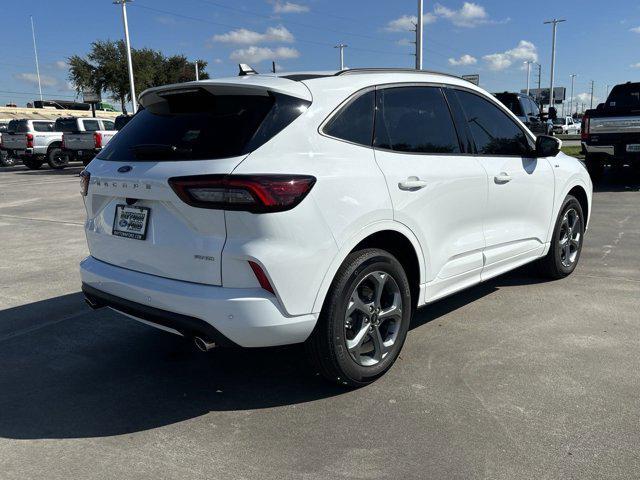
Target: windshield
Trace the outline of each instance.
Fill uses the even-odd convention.
[[[123,128],[124,133],[114,137],[97,158],[104,160],[123,161],[146,160],[182,160],[215,159],[237,156],[249,153],[265,143],[288,125],[304,111],[310,103],[287,95],[272,93],[261,95],[215,95],[203,89],[168,95],[158,105],[139,111]]]
[[[607,106],[619,108],[635,108],[640,109],[640,83],[631,83],[614,86],[607,100]]]

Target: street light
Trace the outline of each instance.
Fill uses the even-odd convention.
[[[549,109],[554,105],[554,80],[555,60],[556,38],[556,32],[558,23],[567,21],[563,19],[552,19],[554,20],[545,21],[544,24],[553,24],[552,33],[552,54],[551,63],[550,82]]]
[[[112,4],[121,5],[122,7],[122,13],[124,28],[127,57],[128,70],[130,86],[130,92],[132,104],[133,113],[135,114],[137,110],[137,103],[135,90],[133,70],[131,54],[131,50],[128,26],[126,7],[126,3],[133,1],[134,0],[114,0]]]
[[[526,64],[527,70],[526,68],[527,74],[526,89],[526,93],[528,97],[530,94],[530,71],[531,65],[533,62],[528,60],[524,62]]]
[[[337,44],[339,45],[334,46],[334,48],[338,48],[340,52],[339,54],[340,58],[340,71],[344,70],[344,48],[348,47],[349,46],[343,43]]]
[[[573,81],[577,78],[575,77],[579,76],[574,73],[573,73],[569,76],[571,76],[571,110],[573,110]],[[578,110],[578,106],[576,104],[576,111]],[[573,113],[571,113],[571,116],[573,116]]]

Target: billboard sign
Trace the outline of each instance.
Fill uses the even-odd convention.
[[[550,88],[542,88],[540,89],[534,88],[530,90],[530,95],[535,98],[538,103],[547,104],[549,103],[549,97]],[[566,98],[566,87],[554,87],[554,104],[562,104]],[[520,93],[526,93],[526,89],[522,89]]]

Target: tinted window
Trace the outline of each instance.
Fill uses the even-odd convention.
[[[7,128],[9,133],[27,133],[29,130],[28,126],[28,122],[25,120],[13,120],[11,121],[10,121]]]
[[[371,91],[359,96],[349,103],[338,113],[334,116],[324,129],[324,133],[331,136],[355,143],[367,146],[371,146],[373,134],[374,111],[375,105],[375,92]]]
[[[460,148],[458,139],[448,106],[440,89],[436,87],[402,87],[382,89],[377,92],[376,126],[375,130],[374,147],[404,152],[427,153],[460,153]]]
[[[105,130],[114,130],[114,122],[105,120],[104,122],[103,120],[103,125]]]
[[[537,104],[533,100],[529,98],[528,100],[530,107],[530,111],[529,115],[532,116],[540,118],[539,117],[540,113]]]
[[[499,93],[494,96],[509,109],[513,113],[518,116],[523,116],[524,112],[521,104],[520,103],[518,95],[511,93]]]
[[[74,118],[60,118],[56,120],[54,128],[58,132],[72,133],[77,131],[77,120]]]
[[[33,122],[33,130],[37,132],[50,132],[54,131],[54,123],[52,122]]]
[[[523,156],[529,154],[531,149],[528,138],[520,127],[500,109],[487,100],[475,94],[464,91],[457,91],[457,96],[461,103],[466,115],[467,122],[475,142],[478,153],[488,155],[514,155]]]
[[[607,100],[607,105],[612,107],[621,108],[640,108],[640,83],[631,83],[614,86]]]
[[[203,89],[181,93],[176,93],[162,97],[156,102],[139,111],[126,126],[126,135],[116,135],[97,157],[104,160],[128,161],[135,160],[174,160],[213,159],[237,156],[249,153],[268,141],[304,112],[310,103],[290,96],[274,93],[266,95],[215,95]]]
[[[87,131],[91,132],[96,131],[100,129],[98,120],[83,120],[83,123],[85,131]]]
[[[6,132],[8,129],[8,122],[6,123],[0,123],[0,132]]]
[[[123,128],[129,121],[132,117],[132,116],[125,115],[121,115],[121,116],[116,117],[114,126],[116,130],[119,130]]]

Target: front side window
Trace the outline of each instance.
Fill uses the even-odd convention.
[[[327,135],[361,145],[370,147],[372,142],[374,122],[375,98],[375,91],[370,91],[355,98],[339,111],[329,122],[325,127],[323,131]]]
[[[457,89],[456,94],[465,113],[467,123],[475,142],[478,153],[484,155],[496,155],[525,156],[531,153],[532,146],[524,131],[504,112],[494,104],[476,94]]]
[[[401,152],[420,153],[460,153],[460,144],[449,109],[441,89],[437,87],[415,87],[397,87],[381,89],[377,93],[377,100],[374,147]]]

